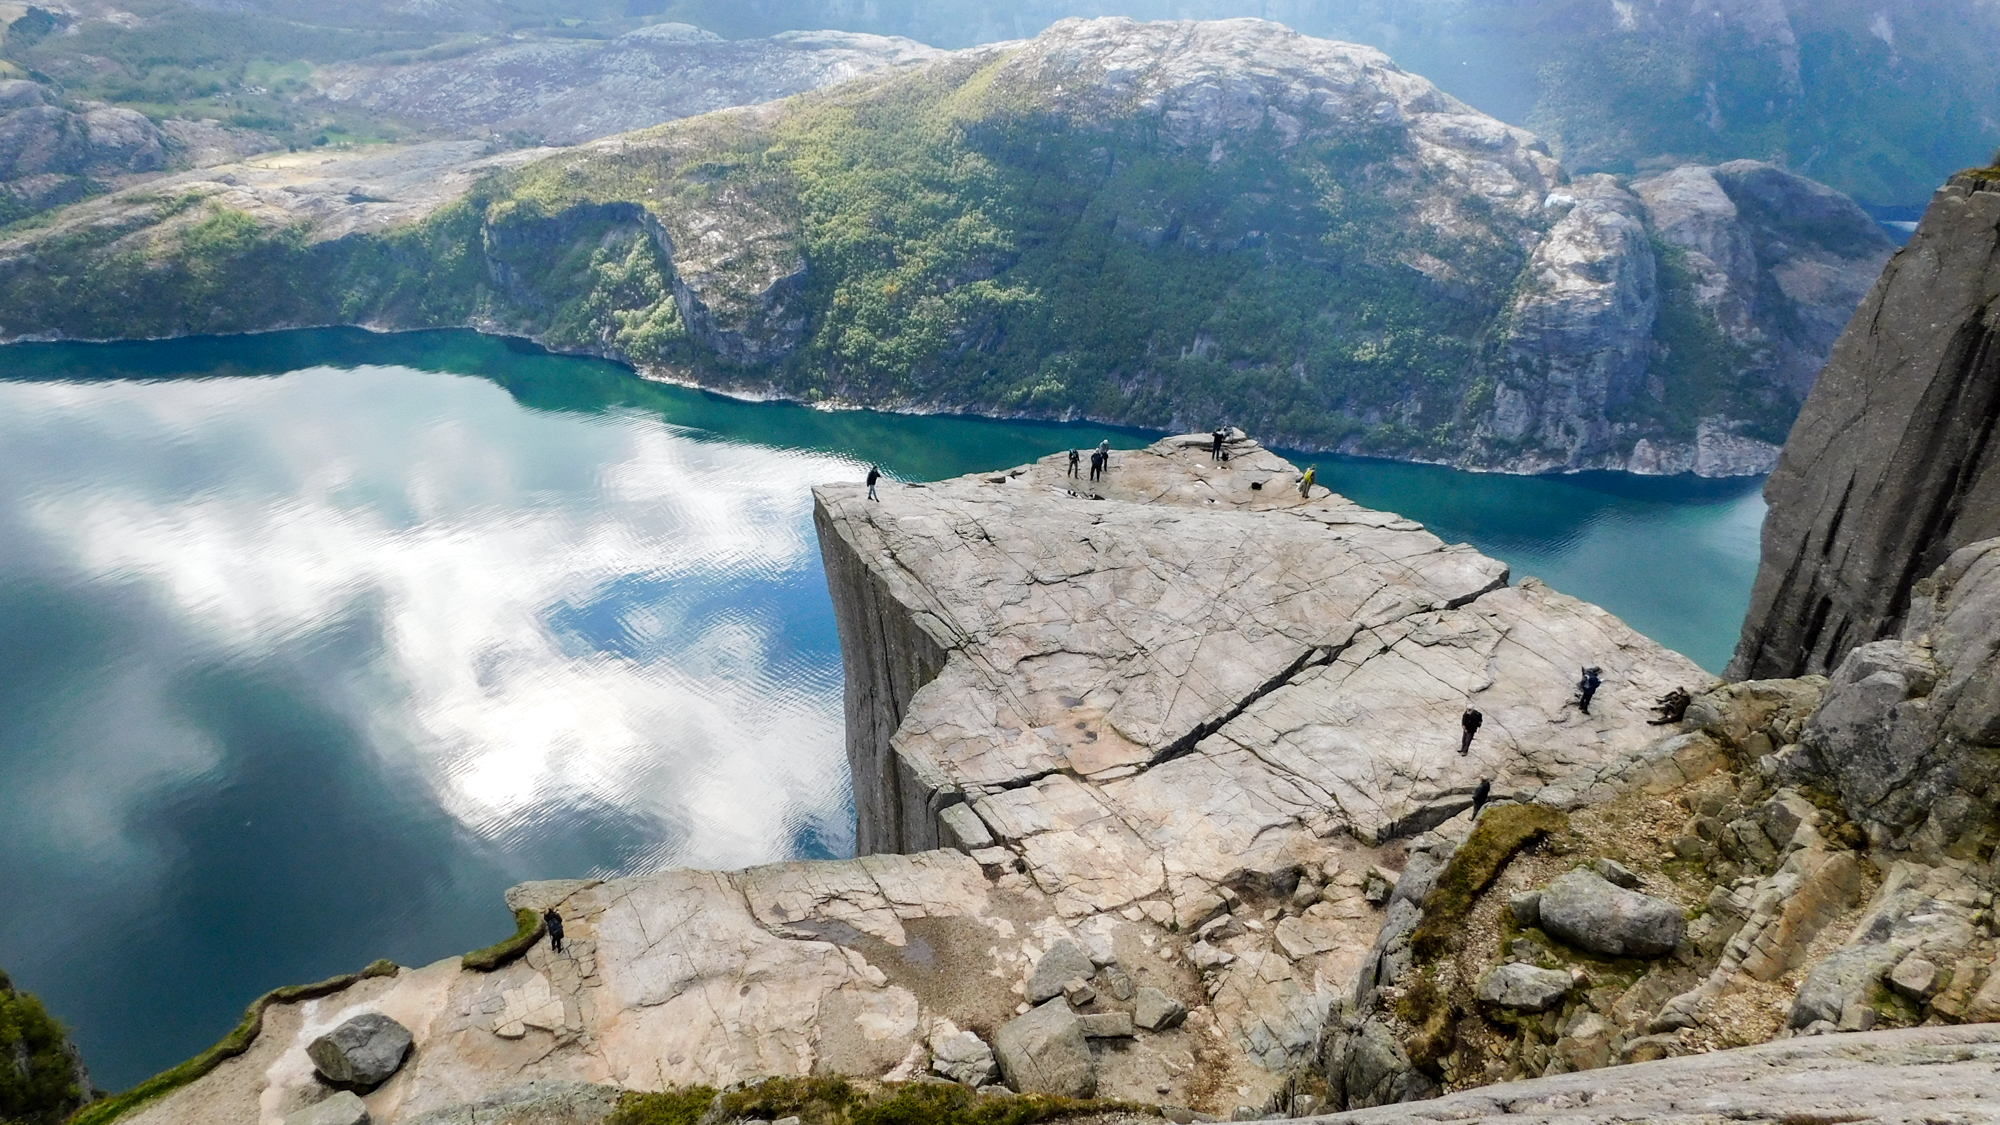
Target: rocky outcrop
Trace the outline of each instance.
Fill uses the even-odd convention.
[[[1937,572],[1914,584],[1901,637],[1859,645],[1847,654],[1828,681],[1826,701],[1803,732],[1802,745],[1783,759],[1784,775],[1800,783],[1818,784],[1838,794],[1845,808],[1878,844],[1913,851],[1933,863],[1971,837],[1983,839],[2000,829],[1992,814],[1994,795],[2000,792],[2000,611],[2000,539],[1977,542],[1954,552]]]
[[[14,210],[39,210],[71,202],[102,188],[95,183],[131,173],[160,171],[168,165],[170,142],[148,118],[133,110],[90,102],[70,109],[40,83],[17,79],[0,79],[0,190],[12,201]]]
[[[545,39],[495,45],[445,59],[400,65],[350,64],[327,68],[315,81],[329,100],[460,133],[526,135],[539,144],[569,145],[734,106],[753,105],[841,82],[882,67],[930,60],[944,53],[908,39],[835,31],[790,31],[769,38],[728,40],[686,24],[666,23],[647,26],[607,40]]]
[[[2000,533],[2000,471],[1996,471],[1991,433],[2000,414],[2000,202],[2000,182],[1966,173],[1939,190],[1910,244],[1899,253],[1849,324],[1794,427],[1783,457],[1765,488],[1770,510],[1763,532],[1762,558],[1750,609],[1730,673],[1747,678],[1832,672],[1856,646],[1895,636],[1911,615],[1911,593],[1919,579],[1937,569],[1953,551]]]

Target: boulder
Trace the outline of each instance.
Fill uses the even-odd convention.
[[[1869,995],[1887,972],[1903,956],[1903,950],[1884,944],[1865,944],[1841,949],[1814,966],[1795,998],[1788,1021],[1790,1027],[1803,1030],[1819,1020],[1839,1023],[1849,1010],[1865,1005]]]
[[[1188,1010],[1186,1006],[1161,990],[1150,986],[1142,986],[1137,989],[1133,1021],[1138,1028],[1150,1031],[1163,1031],[1177,1026],[1187,1018]]]
[[[1092,1097],[1096,1090],[1096,1075],[1082,1021],[1071,1011],[1066,1001],[1054,999],[1003,1025],[996,1037],[994,1049],[1002,1073],[1017,1092],[1073,1097]]]
[[[1540,926],[1540,911],[1541,891],[1532,889],[1511,895],[1508,900],[1509,911],[1516,925],[1523,928]]]
[[[1914,955],[1902,959],[1890,973],[1888,979],[1890,984],[1898,993],[1911,1000],[1920,1003],[1928,999],[1937,989],[1940,972],[1939,967],[1927,958]]]
[[[1593,863],[1593,868],[1600,877],[1613,884],[1624,889],[1637,890],[1640,885],[1640,877],[1629,868],[1614,860],[1607,858],[1600,858]]]
[[[1668,901],[1617,887],[1592,871],[1578,869],[1556,879],[1543,892],[1538,908],[1542,927],[1548,934],[1587,952],[1608,956],[1655,957],[1672,952],[1685,934],[1685,920],[1679,907]]]
[[[1134,1018],[1129,1014],[1122,1012],[1087,1013],[1079,1017],[1087,1038],[1132,1038],[1135,1034]]]
[[[396,1072],[412,1046],[412,1035],[400,1023],[380,1013],[364,1013],[348,1020],[308,1045],[307,1053],[319,1074],[330,1084],[366,1090],[377,1086]]]
[[[371,1119],[369,1111],[359,1096],[350,1091],[343,1090],[322,1101],[287,1115],[284,1119],[284,1125],[369,1125]]]
[[[1130,975],[1121,967],[1115,964],[1105,966],[1100,972],[1098,979],[1113,999],[1123,1002],[1132,1001],[1134,994],[1135,985]]]
[[[1026,998],[1030,1004],[1040,1004],[1063,993],[1066,985],[1072,980],[1080,978],[1087,979],[1095,973],[1096,969],[1087,952],[1075,941],[1065,938],[1057,940],[1037,962],[1027,984]]]
[[[1481,1002],[1518,1010],[1537,1013],[1546,1011],[1560,1002],[1571,989],[1573,982],[1569,973],[1517,963],[1498,966],[1480,979],[1475,993]]]
[[[933,1054],[932,1072],[970,1087],[979,1087],[990,1083],[998,1076],[998,1065],[992,1048],[971,1031],[960,1031],[955,1034],[934,1036],[929,1043]]]

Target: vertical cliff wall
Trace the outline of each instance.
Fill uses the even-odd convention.
[[[939,847],[935,804],[951,787],[936,779],[913,776],[913,767],[894,751],[892,740],[918,690],[936,678],[947,660],[949,629],[933,616],[911,608],[920,594],[914,590],[893,591],[882,570],[865,563],[862,549],[850,538],[850,527],[831,518],[823,502],[815,502],[815,519],[842,647],[845,676],[846,739],[857,812],[856,854],[911,853]]]
[[[1750,610],[1730,673],[1733,678],[1769,678],[1828,672],[1855,646],[1895,634],[1908,612],[1910,586],[1959,547],[2000,534],[2000,467],[1993,440],[2000,404],[2000,172],[1963,172],[1937,193],[1911,243],[1894,258],[1843,334],[1801,414],[1764,492],[1771,508],[1763,531],[1762,559]]]

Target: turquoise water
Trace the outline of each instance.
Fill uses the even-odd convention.
[[[842,746],[839,653],[810,518],[810,483],[859,477],[870,460],[909,480],[1002,467],[1103,438],[1134,448],[1154,435],[1100,427],[842,412],[744,402],[642,381],[618,366],[459,331],[383,336],[327,329],[227,339],[0,347],[0,904],[0,964],[72,1027],[101,1086],[123,1088],[208,1046],[266,988],[350,971],[382,955],[416,965],[497,940],[510,926],[499,895],[519,880],[846,854],[852,848],[851,801]],[[1726,659],[1749,591],[1762,508],[1753,488],[1615,478],[1522,479],[1377,462],[1320,459],[1322,479],[1361,502],[1400,511],[1613,611],[1712,667]]]

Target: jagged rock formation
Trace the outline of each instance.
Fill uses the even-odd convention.
[[[1914,584],[1962,546],[2000,534],[2000,471],[1996,471],[1992,440],[2000,399],[2000,182],[1989,173],[1966,173],[1939,191],[1911,243],[1899,253],[1853,319],[1809,398],[1765,492],[1771,508],[1763,532],[1763,556],[1744,632],[1730,670],[1734,676],[1768,677],[1831,672],[1854,647],[1895,635],[1909,617]]]
[[[729,107],[756,104],[844,81],[884,66],[929,60],[943,53],[912,40],[836,31],[791,31],[765,39],[726,40],[687,24],[651,25],[608,40],[537,40],[496,46],[445,59],[400,65],[352,64],[330,68],[317,82],[328,99],[459,133],[525,134],[540,144],[569,145]]]
[[[48,228],[0,245],[0,337],[158,335],[356,321],[386,327],[467,323],[535,335],[555,347],[623,358],[654,375],[749,393],[877,405],[1193,427],[1229,415],[1282,443],[1526,472],[1603,468],[1724,475],[1765,471],[1830,333],[1887,254],[1887,242],[1853,203],[1762,164],[1681,169],[1664,185],[1567,176],[1534,135],[1479,114],[1371,49],[1307,38],[1265,21],[1145,24],[1067,20],[1032,40],[945,55],[783,102],[709,115],[543,157],[473,190],[481,166],[453,169],[454,190],[357,182],[349,200],[266,192],[246,211],[229,188],[277,160],[176,179],[78,207]],[[435,94],[570,119],[577,97],[501,69]],[[596,59],[747,46],[611,44]],[[78,275],[125,278],[115,302],[100,285],[47,283]],[[252,301],[213,300],[214,288],[256,295]],[[572,134],[613,123],[575,116]]]

